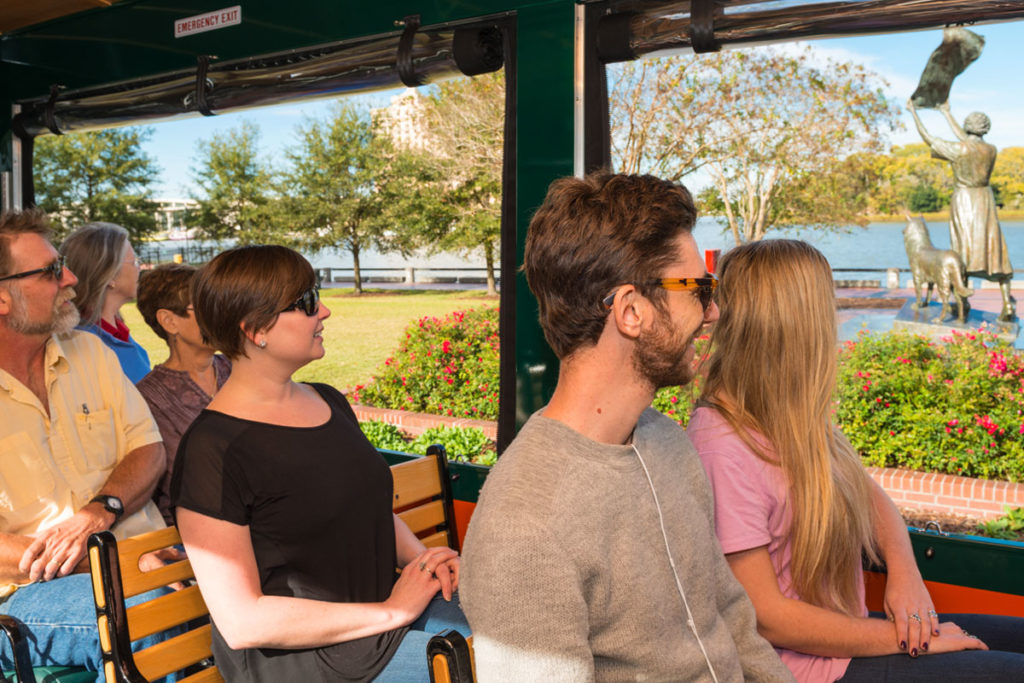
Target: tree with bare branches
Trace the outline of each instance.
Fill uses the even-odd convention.
[[[763,48],[656,59],[620,67],[613,77],[610,94],[613,150],[617,169],[627,172],[648,172],[676,180],[700,170],[712,185],[701,194],[707,209],[718,212],[737,244],[762,239],[770,228],[788,224],[832,228],[855,221],[864,203],[855,196],[819,196],[822,191],[846,192],[858,184],[826,181],[831,174],[843,174],[846,159],[858,153],[882,151],[886,130],[897,127],[898,106],[882,92],[883,80],[861,65],[822,59],[809,47],[797,52]]]

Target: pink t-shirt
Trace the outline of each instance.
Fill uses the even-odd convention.
[[[714,494],[715,527],[723,552],[727,554],[766,546],[778,579],[780,590],[787,598],[801,599],[792,587],[790,546],[786,540],[791,524],[791,514],[787,504],[787,483],[781,469],[756,456],[717,411],[702,406],[693,413],[687,431],[708,475]],[[818,683],[835,681],[844,675],[850,660],[810,655],[780,648],[775,649],[799,683]],[[864,600],[863,573],[857,571],[862,604]],[[759,435],[755,435],[758,444],[768,446]],[[770,458],[773,450],[765,446],[764,451]],[[868,615],[866,605],[862,614]]]

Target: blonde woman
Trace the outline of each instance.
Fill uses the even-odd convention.
[[[67,267],[79,277],[74,302],[81,315],[79,328],[96,334],[116,353],[125,374],[135,384],[150,371],[150,361],[146,350],[133,339],[119,312],[124,304],[136,298],[140,269],[138,260],[129,240],[127,230],[117,224],[97,222],[83,225],[70,234],[61,245],[60,252],[65,258]]]
[[[832,274],[827,260],[811,246],[799,241],[771,240],[739,246],[722,259],[718,292],[721,316],[712,334],[712,347],[703,394],[688,429],[714,489],[716,531],[730,566],[754,603],[760,633],[774,645],[798,681],[967,680],[1024,680],[1024,619],[975,615],[938,615],[915,563],[906,529],[891,499],[866,474],[854,449],[830,420],[836,372],[836,320]],[[886,614],[870,615],[866,609],[861,561],[864,554],[887,564]]]

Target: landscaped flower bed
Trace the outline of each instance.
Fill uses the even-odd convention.
[[[499,362],[498,308],[484,308],[453,312],[442,318],[428,316],[414,322],[405,330],[405,339],[366,385],[357,385],[349,395],[351,401],[379,407],[479,419],[496,419],[498,410]]]
[[[965,334],[955,333],[941,344],[904,333],[864,334],[855,342],[846,342],[841,350],[836,420],[868,465],[901,468],[1015,482],[1024,481],[1024,356],[988,332],[978,331]]]

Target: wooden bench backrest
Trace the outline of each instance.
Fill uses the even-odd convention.
[[[104,663],[104,678],[109,683],[150,681],[189,667],[198,668],[211,657],[211,628],[208,621],[194,628],[186,628],[187,624],[209,614],[197,586],[193,584],[127,608],[124,600],[176,582],[185,582],[195,577],[188,559],[175,561],[155,570],[144,572],[139,568],[139,557],[155,550],[181,545],[181,539],[175,526],[119,541],[108,531],[93,535],[89,542],[89,553],[100,640]],[[177,627],[183,632],[169,639],[132,654],[131,641]],[[215,667],[205,667],[182,680],[192,683],[222,680]]]
[[[391,466],[394,483],[393,509],[427,547],[448,546],[457,550],[459,545],[455,527],[450,480],[447,467],[447,458],[443,447],[435,445],[429,448],[427,456]]]
[[[181,539],[175,526],[119,541],[108,531],[93,535],[89,541],[89,554],[106,683],[143,683],[189,667],[191,672],[211,657],[211,627],[208,622],[188,630],[183,626],[209,614],[196,584],[126,608],[125,599],[177,582],[187,582],[195,576],[188,560],[176,561],[155,570],[144,572],[139,569],[139,557],[155,550],[180,545]],[[443,447],[431,446],[427,456],[391,466],[394,485],[393,509],[428,547],[448,545],[458,550],[446,453]],[[136,653],[131,653],[131,641],[176,627],[185,632]],[[222,680],[215,667],[207,666],[183,679],[185,683],[218,682]]]

